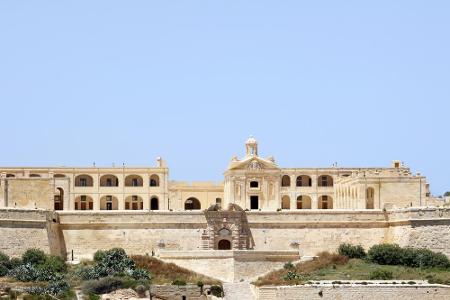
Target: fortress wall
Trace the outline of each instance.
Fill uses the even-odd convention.
[[[150,254],[154,251],[165,250],[201,250],[201,235],[206,227],[206,221],[203,212],[138,212],[122,211],[118,212],[104,211],[102,212],[63,212],[59,214],[63,242],[69,258],[73,249],[75,259],[91,258],[96,250],[117,247],[123,248],[130,254]]]
[[[59,242],[55,243],[55,240],[48,233],[51,226],[52,219],[48,212],[43,210],[30,210],[8,209],[0,209],[0,250],[10,256],[19,256],[29,248],[38,248],[48,253],[55,253],[55,248],[52,249],[52,245],[59,245]]]
[[[361,299],[373,300],[384,299],[390,299],[405,300],[416,299],[421,300],[432,299],[436,300],[441,299],[450,299],[450,287],[443,285],[432,284],[414,285],[392,285],[335,285],[329,284],[327,285],[297,286],[277,286],[279,287],[269,286],[255,288],[258,299],[265,300],[273,300],[315,299],[319,300],[344,299],[352,300]]]
[[[202,249],[202,234],[206,226],[206,217],[202,211],[179,212],[117,211],[67,211],[55,212],[40,210],[25,210],[2,208],[0,212],[0,250],[12,255],[20,255],[26,248],[37,247],[51,253],[63,253],[70,257],[72,249],[76,258],[90,258],[96,250],[121,247],[131,254],[157,253],[163,250],[194,251]],[[364,211],[317,210],[284,212],[247,212],[246,216],[255,250],[292,250],[299,251],[301,255],[311,256],[321,251],[334,251],[343,242],[363,245],[366,249],[375,244],[385,242],[395,242],[402,246],[425,247],[435,251],[441,251],[450,256],[450,209],[409,209],[386,212],[380,210]]]

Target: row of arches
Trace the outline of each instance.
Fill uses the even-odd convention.
[[[100,177],[100,187],[115,187],[119,186],[119,180],[117,176],[111,174],[107,174]],[[92,176],[86,174],[82,174],[75,177],[75,187],[92,187],[94,182]],[[141,187],[144,185],[144,181],[142,177],[138,175],[127,175],[124,180],[124,185],[127,187]],[[156,187],[160,185],[160,179],[158,175],[154,174],[150,176],[149,182],[149,186]]]
[[[306,195],[301,195],[297,197],[296,202],[296,209],[312,209],[312,202],[311,197],[310,197]],[[333,198],[327,195],[323,195],[318,198],[318,209],[332,209],[333,207]],[[291,201],[289,196],[288,195],[284,195],[281,200],[281,208],[284,209],[291,209]]]
[[[74,207],[75,210],[93,210],[94,202],[93,198],[87,195],[81,195],[75,198]],[[117,197],[110,195],[105,195],[100,198],[100,210],[119,210],[119,202]],[[124,206],[125,210],[143,210],[143,205],[144,201],[143,198],[137,195],[132,195],[125,198],[125,204]],[[159,201],[158,197],[152,197],[150,200],[150,210],[159,210]]]
[[[296,177],[296,180],[295,185],[298,187],[308,187],[312,186],[312,179],[310,176],[306,175],[301,175]],[[328,175],[320,175],[318,178],[318,186],[323,187],[332,187],[333,185],[333,180],[332,176]],[[281,186],[284,187],[290,187],[291,185],[291,177],[288,175],[283,175],[281,181]]]
[[[81,195],[75,198],[74,207],[75,210],[93,210],[93,205],[94,201],[93,198],[87,195]],[[143,200],[141,196],[136,195],[132,195],[125,198],[125,210],[143,210]],[[100,197],[100,210],[118,210],[118,198],[114,196],[110,195]],[[201,202],[197,198],[191,197],[184,202],[184,210],[201,210]],[[160,208],[159,201],[158,197],[152,197],[150,200],[150,210],[159,210]],[[63,210],[62,202],[61,198],[55,196],[55,210]],[[61,191],[63,193],[62,188]]]

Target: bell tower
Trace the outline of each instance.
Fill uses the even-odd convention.
[[[246,155],[247,157],[254,156],[258,156],[258,145],[256,139],[252,137],[254,136],[249,135],[251,136],[247,139],[245,146],[246,144]]]

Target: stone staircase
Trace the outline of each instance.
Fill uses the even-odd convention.
[[[239,282],[237,283],[223,283],[224,292],[225,298],[223,299],[228,300],[255,300],[256,298],[249,282]]]

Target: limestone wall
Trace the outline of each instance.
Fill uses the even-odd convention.
[[[242,280],[253,279],[270,271],[276,268],[281,268],[287,261],[295,261],[300,258],[297,251],[265,251],[243,250],[228,251],[226,250],[206,250],[202,251],[160,251],[159,258],[167,262],[170,262],[204,275],[228,282],[236,282]]]
[[[57,253],[61,251],[59,242],[56,234],[57,228],[51,224],[53,221],[52,217],[47,211],[41,210],[33,210],[5,209],[0,209],[0,251],[12,256],[21,256],[28,248],[37,248],[41,249],[47,253]]]
[[[47,178],[11,178],[7,180],[7,186],[5,186],[5,190],[7,193],[7,197],[5,197],[6,207],[34,208],[38,207],[44,209],[53,209],[54,181]]]
[[[108,249],[112,247],[122,247],[130,254],[149,254],[163,250],[201,250],[201,234],[206,226],[206,222],[203,212],[129,212],[119,211],[121,212],[106,211],[102,212],[59,212],[62,240],[69,256],[73,250],[75,259],[91,258],[98,249]]]
[[[373,300],[385,299],[408,300],[414,299],[423,300],[428,299],[439,300],[450,299],[450,287],[443,285],[427,285],[429,284],[409,285],[390,284],[382,285],[335,285],[330,284],[326,285],[287,286],[279,286],[277,287],[271,286],[256,288],[257,299],[262,300],[276,300],[319,299],[317,300],[338,299],[354,300],[358,299]]]

